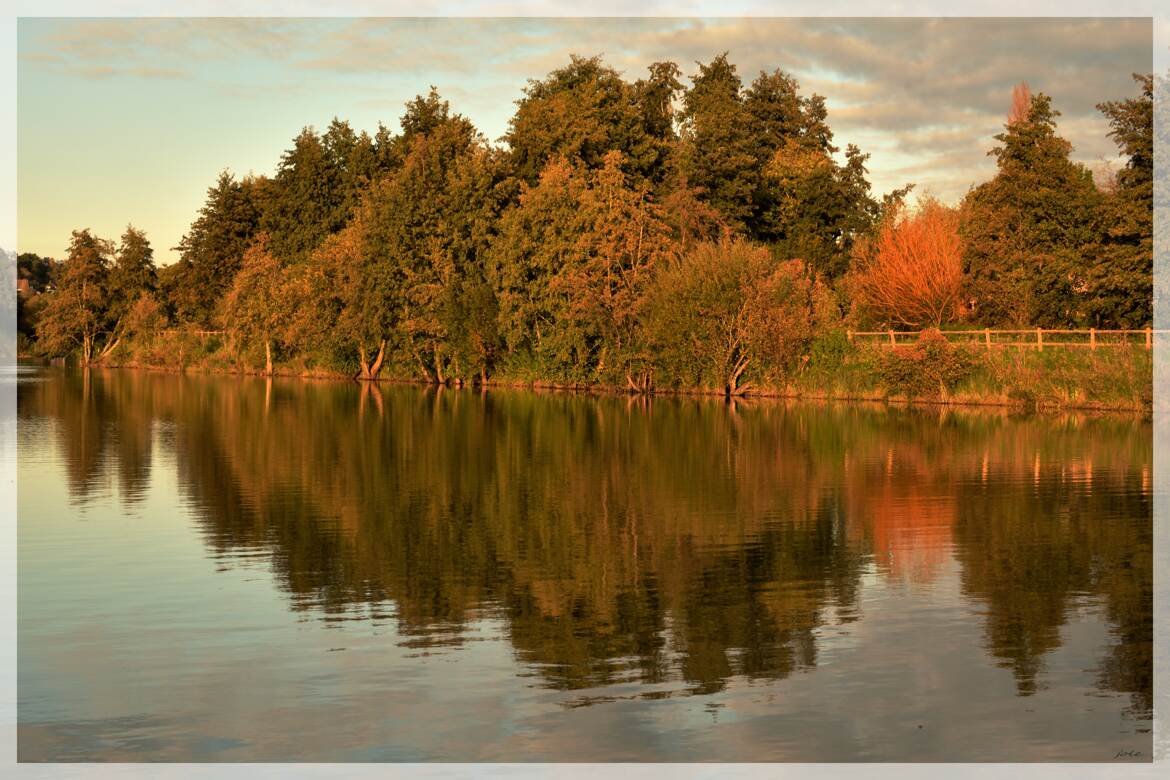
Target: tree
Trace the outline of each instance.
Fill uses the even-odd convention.
[[[857,283],[860,304],[870,316],[889,322],[915,327],[926,326],[938,327],[956,313],[960,304],[963,281],[963,244],[958,232],[958,213],[934,200],[924,200],[914,213],[896,213],[889,216],[873,240],[863,243],[859,248]]]
[[[108,292],[109,272],[113,250],[112,242],[95,237],[87,230],[73,231],[68,255],[56,282],[56,289],[50,294],[38,328],[39,344],[46,352],[58,354],[80,348],[82,364],[88,366],[93,362],[95,351],[109,332]]]
[[[449,114],[444,101],[437,111],[427,112],[428,121],[406,131],[410,146],[401,168],[375,193],[367,237],[372,254],[381,260],[384,284],[407,355],[426,379],[436,382],[465,381],[476,369],[483,376],[489,348],[482,340],[483,330],[464,328],[459,321],[471,298],[482,304],[482,256],[487,243],[487,223],[491,220],[496,167],[490,153],[465,117]],[[480,348],[472,350],[465,342],[479,339]],[[437,96],[434,92],[423,105],[436,104]]]
[[[306,127],[294,140],[292,148],[285,152],[265,198],[262,226],[268,233],[272,251],[285,262],[300,263],[328,236],[342,229],[360,200],[360,193],[368,185],[368,177],[375,173],[375,158],[369,136],[358,136],[347,123],[334,118],[324,135],[319,135],[310,127]]]
[[[977,316],[986,324],[1024,324],[1054,327],[1081,323],[1086,318],[1085,301],[1089,286],[1087,277],[1098,236],[1101,198],[1087,169],[1070,161],[1071,144],[1056,134],[1056,113],[1047,94],[1033,95],[1026,119],[1006,123],[1004,132],[994,137],[1001,144],[991,150],[999,168],[995,178],[973,189],[964,200],[961,232],[967,244],[964,261],[968,282],[968,296],[975,304]]]
[[[224,327],[232,336],[245,344],[262,344],[265,352],[265,375],[271,376],[273,372],[272,347],[289,318],[290,306],[281,264],[270,250],[268,234],[260,234],[253,245],[245,252],[240,267],[223,301],[221,316]]]
[[[671,102],[678,88],[677,69],[672,63],[656,63],[650,67],[650,77],[631,86],[598,57],[585,58],[572,54],[569,64],[552,72],[543,80],[529,80],[504,138],[510,150],[511,166],[515,176],[532,187],[550,160],[560,157],[590,169],[600,168],[607,153],[613,150],[622,151],[626,173],[653,182],[660,180],[673,136]]]
[[[1153,75],[1133,74],[1141,90],[1138,97],[1120,101],[1103,102],[1096,107],[1109,118],[1112,137],[1127,160],[1125,165],[1116,175],[1116,187],[1107,194],[1103,205],[1106,229],[1100,253],[1092,268],[1088,284],[1088,320],[1098,327],[1138,328],[1152,323],[1153,293],[1153,207],[1154,187],[1153,164]]]
[[[523,186],[518,202],[501,216],[498,234],[492,242],[488,259],[488,276],[498,299],[500,334],[512,355],[536,363],[553,378],[566,378],[565,373],[587,363],[587,356],[579,354],[581,341],[558,327],[558,314],[567,303],[552,283],[558,272],[569,263],[576,250],[576,240],[585,230],[579,207],[582,179],[567,160],[557,157],[546,166],[536,187]]]
[[[752,213],[752,198],[759,185],[759,168],[756,157],[757,143],[752,136],[751,116],[744,104],[739,76],[724,51],[707,65],[698,62],[700,72],[692,77],[692,86],[684,93],[681,129],[680,166],[688,184],[699,189],[702,198],[717,210],[733,230],[744,230]]]
[[[268,182],[261,178],[246,178],[241,181],[225,170],[209,190],[206,201],[197,218],[179,243],[180,260],[177,268],[166,276],[167,299],[176,318],[197,324],[209,324],[221,298],[231,284],[244,254],[255,238],[260,228],[263,201]]]
[[[44,293],[51,284],[53,275],[59,264],[53,258],[40,256],[33,253],[22,253],[17,256],[17,278],[28,281],[30,293]]]
[[[144,232],[129,225],[122,237],[108,279],[108,316],[112,321],[110,339],[99,356],[100,360],[113,352],[129,332],[125,329],[127,316],[141,298],[152,294],[158,287],[157,273],[153,258],[153,250]]]
[[[800,259],[777,264],[767,249],[736,239],[700,244],[676,263],[661,269],[647,305],[647,334],[663,375],[677,385],[719,388],[729,395],[740,395],[751,389],[744,381],[745,374],[778,382],[791,371],[806,348],[817,325],[830,315],[825,290]]]
[[[502,216],[499,235],[492,245],[489,273],[499,302],[501,332],[511,352],[532,360],[545,377],[570,382],[599,381],[633,381],[632,373],[639,374],[638,386],[648,381],[648,362],[640,347],[639,314],[655,268],[673,253],[669,227],[650,200],[647,184],[624,172],[624,156],[615,150],[605,157],[601,170],[585,171],[560,158],[548,164],[536,188],[525,188],[517,205]]]
[[[291,299],[296,303],[291,328],[292,340],[303,345],[326,349],[337,349],[358,360],[357,378],[370,381],[378,379],[386,354],[387,340],[394,330],[396,321],[391,299],[382,283],[387,277],[384,263],[379,263],[370,251],[368,237],[371,207],[367,204],[359,209],[347,227],[326,239],[315,251],[304,275],[298,278]]]
[[[582,230],[574,253],[551,281],[552,289],[563,293],[569,306],[558,315],[558,324],[584,336],[590,345],[579,352],[589,355],[589,368],[598,379],[622,377],[634,389],[649,389],[651,361],[642,348],[640,318],[655,270],[674,256],[668,228],[644,188],[635,189],[622,171],[623,155],[616,150],[606,156],[602,169],[589,176],[589,187],[579,195]]]

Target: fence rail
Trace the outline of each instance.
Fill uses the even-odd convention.
[[[1125,330],[1085,329],[1053,329],[1032,328],[1028,329],[994,329],[938,331],[951,343],[981,346],[989,350],[999,348],[1019,347],[1035,349],[1041,351],[1046,348],[1086,348],[1091,350],[1127,346],[1144,346],[1147,350],[1152,348],[1154,336],[1168,334],[1170,330],[1149,328]],[[853,343],[869,343],[891,348],[909,346],[918,340],[923,331],[847,331],[848,340]]]

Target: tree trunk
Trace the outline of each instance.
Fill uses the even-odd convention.
[[[365,380],[369,378],[370,367],[367,358],[367,353],[363,344],[359,344],[359,371],[354,379]]]
[[[93,342],[92,337],[84,334],[82,347],[83,349],[83,364],[88,367],[92,361],[92,356]]]
[[[273,374],[272,362],[271,339],[265,341],[265,353],[266,357],[265,370],[265,376],[271,377]]]
[[[103,348],[98,357],[99,362],[103,361],[108,356],[117,348],[120,343],[120,337],[116,338],[109,344]]]
[[[750,362],[750,358],[742,355],[737,362],[735,367],[729,378],[725,388],[725,394],[729,396],[738,395],[738,382],[740,377]]]
[[[384,360],[385,353],[386,339],[381,339],[378,350],[373,363],[369,368],[368,375],[368,379],[372,381],[377,379]]]

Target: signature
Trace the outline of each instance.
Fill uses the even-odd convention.
[[[1120,750],[1115,754],[1114,759],[1127,758],[1136,758],[1142,756],[1142,752],[1137,750]]]

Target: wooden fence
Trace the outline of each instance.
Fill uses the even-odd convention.
[[[1170,330],[1140,329],[1134,330],[1060,329],[1033,328],[1029,329],[995,329],[939,331],[951,343],[983,347],[989,350],[999,348],[1020,347],[1041,350],[1048,348],[1086,348],[1091,350],[1127,346],[1143,346],[1147,349],[1152,349],[1154,335],[1170,333]],[[923,331],[847,331],[849,342],[874,344],[891,348],[911,345],[916,342]]]

